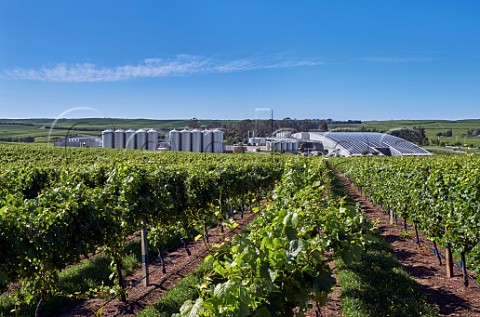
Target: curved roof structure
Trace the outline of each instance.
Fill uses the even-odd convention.
[[[329,153],[345,156],[361,155],[377,153],[379,155],[393,156],[412,155],[431,155],[431,153],[420,147],[412,143],[401,138],[386,134],[373,132],[310,132],[310,141],[319,141],[323,143],[324,149],[329,150]]]

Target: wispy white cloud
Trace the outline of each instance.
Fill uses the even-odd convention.
[[[224,61],[198,56],[180,55],[171,60],[151,59],[146,59],[142,62],[135,65],[125,65],[113,67],[102,67],[91,63],[69,64],[58,64],[51,67],[43,67],[36,69],[15,68],[3,71],[4,77],[9,79],[57,82],[110,82],[130,80],[140,78],[168,77],[179,76],[185,76],[202,73],[225,73],[263,69],[274,69],[298,67],[315,66],[323,64],[321,61],[314,59],[295,59],[277,60],[273,62],[266,62],[257,60],[243,59]]]
[[[405,56],[403,57],[371,57],[363,58],[363,60],[368,62],[375,63],[391,64],[412,63],[417,63],[431,61],[431,59],[429,58],[418,56]]]

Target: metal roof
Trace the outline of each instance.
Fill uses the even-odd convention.
[[[367,151],[368,153],[381,152],[379,149],[389,149],[392,153],[392,155],[431,155],[431,153],[412,143],[401,138],[386,134],[374,132],[312,132],[310,135],[311,139],[316,139],[323,142],[325,147],[326,140],[333,142],[333,146],[336,148],[340,148],[346,151],[351,155],[361,155]]]

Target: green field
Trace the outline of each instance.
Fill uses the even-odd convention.
[[[466,138],[462,136],[469,129],[480,129],[480,119],[469,119],[467,120],[459,120],[455,121],[445,120],[400,120],[378,121],[366,121],[360,124],[333,124],[329,125],[329,129],[341,129],[346,128],[359,129],[363,128],[370,129],[375,129],[386,132],[392,130],[404,128],[423,127],[427,136],[431,142],[438,139],[446,144],[454,144],[458,142],[469,145],[480,146],[480,137]],[[452,131],[452,137],[445,137],[443,136],[437,137],[437,133],[444,133],[451,129]]]
[[[7,138],[20,138],[33,137],[35,142],[47,142],[50,134],[51,139],[59,139],[67,136],[100,136],[102,130],[109,128],[115,129],[120,128],[126,129],[153,128],[158,130],[161,134],[173,129],[182,129],[188,127],[190,120],[184,119],[170,120],[131,119],[107,118],[83,118],[79,119],[59,119],[54,125],[54,119],[0,119],[0,140]],[[480,129],[480,119],[470,119],[457,121],[441,120],[400,120],[378,121],[365,121],[360,124],[332,123],[328,125],[329,130],[342,129],[375,129],[381,132],[404,128],[423,127],[430,142],[438,141],[453,145],[457,144],[480,147],[480,137],[464,137],[468,129]],[[199,126],[205,128],[230,125],[234,126],[240,120],[198,120]],[[452,137],[437,136],[438,133],[444,133],[452,129]]]
[[[101,136],[101,131],[108,128],[115,129],[119,128],[130,129],[151,128],[166,132],[174,128],[178,129],[182,129],[187,127],[190,120],[161,120],[139,119],[97,118],[82,118],[80,119],[60,119],[56,121],[53,119],[0,119],[0,140],[7,138],[14,138],[16,139],[29,137],[33,137],[36,142],[47,142],[50,135],[50,140],[63,138],[67,136]],[[202,128],[206,128],[211,124],[221,125],[236,122],[233,120],[208,120],[204,121],[198,121]]]

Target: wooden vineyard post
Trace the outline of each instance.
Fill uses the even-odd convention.
[[[452,277],[454,276],[453,269],[453,259],[451,250],[450,245],[450,243],[446,243],[446,249],[445,253],[446,261],[446,271],[447,277],[451,278]],[[447,232],[447,228],[445,228],[445,232]]]
[[[445,256],[446,258],[446,271],[447,277],[451,278],[452,277],[454,276],[453,269],[453,259],[451,250],[450,245],[450,243],[447,243],[446,246]]]
[[[142,221],[141,238],[141,243],[142,265],[142,278],[143,284],[145,287],[149,286],[149,277],[148,258],[148,242],[147,235],[148,235],[146,226],[145,225],[145,221]]]
[[[389,208],[389,224],[392,225],[394,224],[394,212],[392,208]]]

